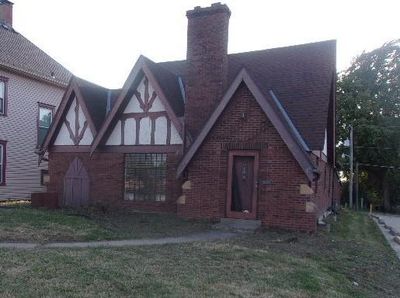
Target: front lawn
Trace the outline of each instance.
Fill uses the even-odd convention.
[[[31,208],[29,204],[24,203],[14,204],[0,203],[0,241],[23,242],[21,241],[35,242],[64,241],[79,241],[144,238],[153,238],[184,235],[208,230],[210,226],[207,222],[201,221],[188,221],[177,218],[176,215],[119,211],[108,211],[104,213],[98,210],[93,209],[77,211],[69,210],[44,210]]]
[[[224,241],[125,248],[68,249],[0,250],[0,297],[22,296],[27,297],[57,297],[61,296],[76,297],[125,297],[129,296],[150,297],[224,297],[228,296],[241,297],[398,297],[400,290],[400,263],[373,222],[366,214],[343,211],[338,218],[338,222],[332,223],[331,232],[322,231],[315,235],[270,231],[253,235],[244,235]]]

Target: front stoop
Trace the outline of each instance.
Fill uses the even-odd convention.
[[[251,220],[239,219],[225,218],[221,218],[221,221],[213,226],[214,229],[225,231],[242,232],[253,232],[260,228],[261,226],[261,220]]]

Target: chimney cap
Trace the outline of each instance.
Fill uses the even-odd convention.
[[[193,9],[186,12],[186,16],[189,18],[194,17],[209,15],[217,13],[225,13],[229,16],[228,17],[232,14],[229,8],[226,4],[221,4],[221,2],[211,4],[212,5],[208,7],[203,7],[197,6]]]
[[[10,1],[6,0],[0,0],[0,5],[4,4],[13,5],[14,3]]]

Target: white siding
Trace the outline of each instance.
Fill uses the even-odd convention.
[[[142,118],[140,122],[139,142],[139,144],[143,145],[150,144],[151,142],[151,121],[149,117],[145,117],[147,118]]]
[[[113,130],[113,131],[110,136],[106,143],[106,145],[121,145],[121,121],[118,121],[116,125]]]
[[[134,145],[136,140],[136,120],[134,119],[128,119],[125,121],[124,134],[124,141],[125,145]]]
[[[165,117],[160,117],[156,119],[155,124],[155,144],[166,144],[167,140],[167,118]]]
[[[6,180],[6,186],[0,186],[0,199],[17,198],[29,198],[32,192],[38,192],[45,191],[46,188],[40,185],[40,169],[47,169],[47,163],[43,161],[40,167],[38,167],[38,156],[34,153],[37,143],[37,128],[38,102],[44,103],[58,107],[65,89],[56,87],[0,70],[0,75],[9,78],[8,85],[8,108],[6,117],[0,116],[0,140],[7,140],[7,157]]]

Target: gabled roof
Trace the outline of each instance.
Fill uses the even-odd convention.
[[[89,113],[93,121],[93,123],[97,131],[99,131],[105,119],[107,114],[114,104],[121,90],[117,89],[108,89],[95,84],[85,80],[75,77],[76,82]],[[109,107],[107,107],[107,101],[109,101]]]
[[[93,136],[96,136],[97,128],[92,116],[93,115],[98,116],[93,110],[93,103],[90,102],[98,98],[100,105],[104,105],[102,103],[103,96],[97,97],[97,93],[92,99],[87,97],[90,93],[92,89],[96,86],[95,88],[101,90],[99,89],[103,87],[98,86],[76,77],[72,77],[65,93],[62,99],[53,121],[46,136],[40,149],[41,153],[44,154],[48,147],[54,142],[65,117],[75,97],[81,107]],[[105,92],[107,90],[103,88]]]
[[[28,76],[57,85],[65,87],[68,83],[71,76],[70,72],[60,64],[35,45],[7,24],[0,23],[0,68],[21,73]]]
[[[302,137],[311,150],[322,150],[324,145],[324,137],[328,119],[328,111],[332,81],[336,78],[336,40],[320,42],[249,52],[228,55],[228,86],[231,84],[241,69],[245,68],[259,88],[264,97],[269,97],[269,91],[272,89]],[[159,65],[185,80],[186,72],[186,61],[159,62]]]
[[[140,56],[128,77],[112,109],[105,120],[99,132],[96,136],[92,144],[91,153],[93,153],[106,136],[109,131],[118,119],[118,115],[122,113],[128,102],[132,97],[143,76],[146,76],[150,83],[153,87],[159,98],[162,102],[170,119],[175,126],[182,138],[182,124],[178,117],[182,115],[183,117],[183,101],[181,101],[181,96],[177,97],[179,89],[178,78],[173,74],[159,66],[144,56]]]
[[[279,105],[279,102],[272,90],[265,96],[259,87],[246,70],[243,68],[235,78],[220,102],[208,120],[198,136],[184,156],[179,165],[177,171],[177,175],[180,176],[201,146],[215,124],[229,103],[231,99],[242,82],[245,83],[260,106],[268,118],[274,126],[292,154],[299,164],[310,181],[314,180],[315,167],[307,151],[308,148],[297,131],[295,127]]]

